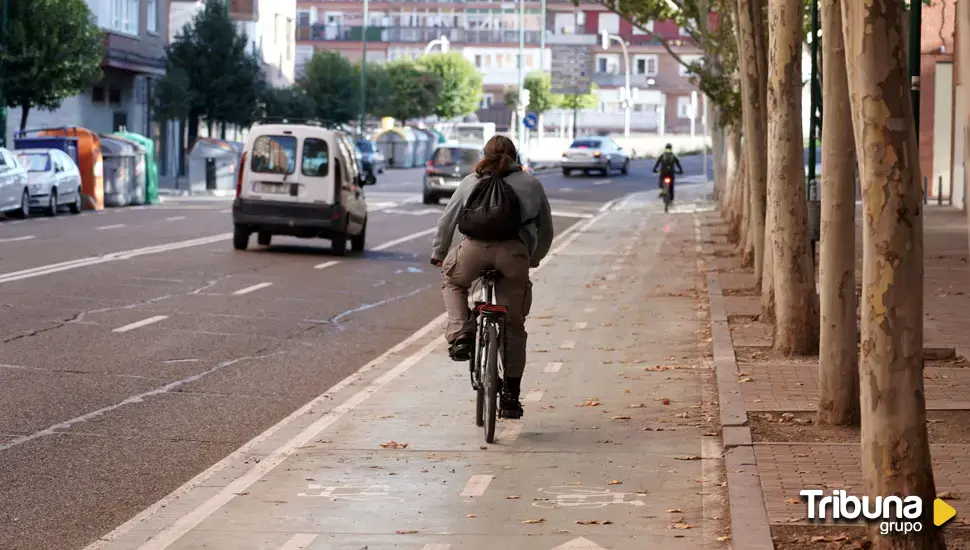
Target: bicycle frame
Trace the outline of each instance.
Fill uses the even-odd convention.
[[[502,348],[499,354],[499,364],[500,374],[504,366],[506,341],[504,335],[504,327],[505,317],[504,313],[493,312],[483,310],[483,306],[498,306],[495,286],[495,280],[489,277],[483,277],[480,299],[476,301],[473,313],[476,319],[476,336],[470,363],[470,375],[473,389],[477,391],[482,387],[482,374],[484,367],[480,364],[483,354],[488,326],[494,323],[497,327]]]

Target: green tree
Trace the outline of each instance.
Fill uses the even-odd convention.
[[[419,60],[418,65],[441,78],[442,86],[434,112],[438,116],[444,119],[451,119],[467,115],[476,111],[481,100],[483,83],[480,71],[460,53],[451,52],[444,54],[438,53],[424,56]]]
[[[596,93],[596,86],[595,83],[587,94],[572,94],[564,95],[559,98],[558,107],[564,109],[573,111],[573,136],[578,136],[578,111],[591,109],[596,107],[598,100]]]
[[[366,97],[366,107],[365,111],[368,115],[379,116],[387,110],[389,104],[392,100],[392,83],[386,67],[382,64],[370,63],[366,65],[367,92]],[[361,64],[358,63],[355,68],[358,75],[358,82],[360,79]]]
[[[438,98],[442,88],[442,80],[438,75],[420,67],[413,61],[409,59],[400,59],[386,64],[386,69],[390,81],[391,99],[380,114],[392,117],[403,122],[413,119],[428,116],[434,113]]]
[[[6,71],[5,85],[7,106],[21,108],[20,130],[25,129],[31,108],[56,110],[64,99],[78,94],[102,78],[101,65],[103,54],[103,36],[84,0],[8,0],[9,13],[8,17],[9,31],[6,48],[0,55],[0,60]]]
[[[157,85],[164,92],[156,95],[156,106],[160,116],[187,119],[189,144],[193,144],[197,136],[199,122],[204,118],[208,124],[211,136],[216,123],[232,123],[246,126],[257,114],[264,80],[258,60],[247,51],[247,39],[230,19],[221,0],[208,0],[203,8],[186,27],[177,33],[167,52],[167,73]]]
[[[322,120],[336,124],[345,124],[356,119],[359,115],[360,74],[353,64],[337,52],[325,51],[315,53],[307,63],[302,85],[307,95],[315,105],[315,115]]]
[[[263,109],[265,116],[269,117],[306,119],[314,117],[315,106],[301,86],[291,86],[284,88],[276,88],[268,87],[263,94]]]
[[[537,71],[526,75],[524,82],[524,86],[530,93],[530,102],[528,106],[528,111],[541,115],[555,108],[560,101],[559,97],[552,93],[551,88],[551,74],[545,72]]]

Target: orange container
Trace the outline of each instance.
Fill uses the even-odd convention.
[[[103,158],[100,141],[96,133],[85,128],[77,127],[41,129],[38,135],[47,136],[59,136],[76,137],[78,141],[79,168],[81,173],[83,202],[86,210],[104,210]]]

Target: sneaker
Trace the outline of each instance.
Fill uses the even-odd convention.
[[[500,403],[499,417],[505,419],[520,419],[524,415],[524,411],[518,398],[503,394]]]
[[[459,362],[470,361],[474,345],[474,339],[460,339],[451,344],[449,351],[450,358],[454,361]]]

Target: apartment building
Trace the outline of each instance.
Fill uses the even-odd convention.
[[[158,139],[158,127],[153,117],[150,98],[153,81],[165,75],[165,41],[168,34],[168,0],[86,0],[99,26],[105,31],[105,53],[102,63],[103,79],[80,94],[64,100],[60,108],[54,111],[33,110],[29,113],[28,128],[79,126],[98,132],[109,133],[122,128]],[[8,118],[8,135],[12,137],[19,128],[20,109],[11,109]]]

